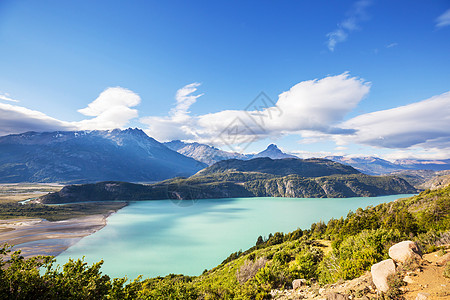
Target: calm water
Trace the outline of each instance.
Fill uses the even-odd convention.
[[[241,249],[245,250],[254,245],[259,235],[265,236],[278,231],[287,233],[298,228],[308,229],[313,222],[346,216],[350,210],[391,201],[411,195],[395,195],[379,197],[335,198],[316,199],[312,198],[241,198],[201,200],[189,207],[181,207],[168,200],[135,202],[117,212],[108,219],[108,225],[96,233],[83,239],[57,257],[57,262],[61,264],[72,258],[80,258],[84,256],[86,261],[92,263],[104,259],[103,272],[114,277],[121,277],[126,275],[130,278],[134,278],[141,274],[147,277],[161,276],[171,273],[191,275],[198,275],[205,269],[209,269],[219,264],[230,254]]]

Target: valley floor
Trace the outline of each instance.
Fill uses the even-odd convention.
[[[126,202],[75,204],[49,207],[41,205],[31,207],[17,203],[18,202],[35,198],[50,192],[59,191],[63,185],[54,184],[24,183],[22,184],[0,184],[0,245],[7,243],[14,246],[13,250],[21,250],[24,257],[30,257],[40,255],[49,255],[56,256],[83,238],[103,228],[106,224],[108,216],[125,206]]]
[[[39,255],[51,255],[56,256],[77,242],[82,238],[91,234],[103,228],[106,224],[107,215],[100,214],[54,222],[50,222],[42,219],[18,219],[0,220],[0,244],[7,243],[14,246],[13,250],[20,249],[24,257],[29,257]]]

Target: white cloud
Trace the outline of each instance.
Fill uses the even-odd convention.
[[[18,100],[10,98],[10,95],[7,93],[0,93],[0,100],[3,100],[13,102],[19,102]]]
[[[203,94],[195,95],[191,95],[197,91],[197,87],[201,84],[196,82],[196,83],[189,84],[178,90],[175,98],[177,103],[175,107],[170,111],[170,115],[175,119],[184,118],[189,114],[189,110],[190,106],[196,102],[199,97],[203,96]]]
[[[450,92],[449,92],[418,102],[396,108],[369,113],[358,116],[342,123],[339,127],[356,130],[356,133],[351,135],[338,135],[334,137],[339,144],[354,143],[369,145],[378,147],[404,149],[411,147],[418,147],[432,149],[445,149],[450,150]]]
[[[177,107],[171,111],[167,117],[149,117],[141,118],[141,122],[150,126],[146,132],[157,139],[162,140],[182,139],[218,145],[247,143],[245,142],[260,139],[294,133],[298,133],[302,130],[313,130],[328,133],[345,132],[349,131],[333,126],[338,122],[342,121],[345,115],[353,109],[370,90],[370,84],[348,74],[348,73],[335,76],[331,76],[318,80],[312,80],[301,82],[280,95],[276,104],[271,106],[266,102],[261,105],[257,104],[251,107],[265,107],[259,110],[228,110],[197,116],[191,116],[187,111],[190,105],[195,102],[200,95],[195,96],[191,95],[197,90],[198,84],[185,86],[179,91],[188,91],[184,93],[177,93],[189,100],[181,101],[177,98]]]
[[[127,89],[118,87],[108,88],[99,95],[99,97],[92,102],[85,108],[79,110],[80,113],[93,118],[75,122],[62,121],[48,116],[41,112],[25,108],[20,106],[0,103],[0,135],[4,135],[18,133],[22,133],[28,131],[44,131],[67,130],[96,130],[122,128],[132,119],[138,116],[137,110],[129,108],[139,104],[141,99],[137,94]]]
[[[398,46],[398,43],[394,42],[395,43],[391,43],[387,45],[386,44],[386,48],[392,48]]]
[[[195,131],[195,119],[189,115],[189,108],[204,94],[193,95],[201,84],[196,82],[187,85],[178,90],[175,97],[176,103],[175,107],[171,109],[168,117],[156,117],[150,116],[141,118],[140,121],[144,124],[148,125],[147,133],[158,140],[163,141],[167,141],[176,139],[189,140],[194,140],[198,138]]]
[[[450,9],[448,9],[441,15],[436,19],[436,27],[440,28],[441,27],[449,26],[450,24]]]
[[[355,2],[351,10],[348,14],[347,18],[337,25],[337,27],[334,31],[330,32],[326,35],[328,39],[327,44],[329,50],[334,52],[337,43],[344,42],[348,37],[349,33],[360,29],[359,23],[368,19],[368,17],[366,13],[366,9],[372,2],[368,0],[360,0]]]
[[[66,130],[75,129],[69,122],[64,122],[50,117],[38,111],[31,110],[23,107],[8,104],[0,103],[0,135],[15,134],[30,131],[43,131]]]
[[[81,130],[101,129],[111,129],[124,127],[130,120],[138,117],[138,111],[130,108],[139,105],[141,101],[140,96],[132,91],[121,87],[110,87],[105,90],[92,102],[85,108],[78,110],[82,114],[93,117],[92,119],[88,119],[73,123]]]

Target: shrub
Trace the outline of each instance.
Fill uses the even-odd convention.
[[[319,268],[319,281],[324,283],[333,282],[339,279],[352,279],[361,275],[365,271],[369,269],[371,265],[387,257],[387,250],[390,245],[400,239],[400,235],[397,231],[381,229],[376,230],[365,230],[354,236],[347,236],[334,250],[333,254],[324,259]]]
[[[284,251],[280,251],[276,253],[273,258],[274,262],[282,265],[288,263],[290,260],[291,262],[291,255],[290,255]]]
[[[291,276],[295,278],[299,278],[308,279],[317,278],[317,272],[319,264],[323,258],[324,255],[322,250],[318,248],[313,247],[298,254],[295,261],[295,264],[292,265],[290,269]]]
[[[249,260],[245,260],[242,266],[238,269],[236,273],[236,277],[239,283],[242,284],[253,278],[260,269],[264,267],[267,262],[268,261],[264,258],[262,257],[254,261]]]
[[[269,290],[275,288],[283,288],[289,285],[291,281],[291,277],[285,268],[276,263],[269,263],[259,270],[255,276],[256,281],[260,286],[266,290]]]
[[[387,299],[393,299],[398,300],[403,299],[405,298],[401,296],[403,292],[399,289],[407,284],[403,280],[403,275],[397,272],[388,276],[387,280],[389,288],[389,290],[385,293],[384,298]]]
[[[447,278],[450,278],[450,262],[447,262],[445,267],[444,269],[443,276]]]

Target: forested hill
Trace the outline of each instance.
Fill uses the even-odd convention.
[[[415,193],[417,190],[404,180],[394,176],[371,176],[360,173],[351,167],[327,160],[313,160],[287,159],[273,160],[269,158],[263,158],[247,161],[230,160],[219,162],[189,178],[176,178],[167,180],[154,184],[145,185],[122,182],[101,182],[94,184],[72,185],[66,186],[59,192],[50,194],[40,197],[38,201],[45,203],[64,203],[84,201],[133,200],[150,200],[173,199],[181,200],[196,199],[253,197],[312,197],[317,198],[332,197],[339,198],[346,197],[373,196]]]
[[[313,158],[309,159],[286,158],[282,159],[273,159],[266,157],[247,160],[241,160],[233,159],[221,161],[199,172],[198,175],[202,176],[214,173],[220,173],[228,171],[255,172],[284,176],[291,175],[298,175],[304,177],[318,177],[334,175],[340,175],[359,174],[360,172],[350,166],[339,163],[326,159]]]

